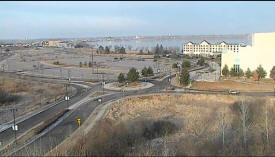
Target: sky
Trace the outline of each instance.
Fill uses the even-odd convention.
[[[110,37],[125,36],[137,36],[174,35],[210,35],[233,34],[244,34],[256,32],[275,32],[275,2],[269,1],[262,2],[262,1],[207,1],[148,1],[82,1],[42,1],[38,2],[32,1],[6,1],[0,3],[0,39],[21,39],[66,38]]]

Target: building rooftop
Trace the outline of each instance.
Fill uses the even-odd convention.
[[[223,41],[221,42],[217,42],[213,43],[212,41],[212,43],[208,41],[204,40],[203,41],[195,43],[195,42],[188,41],[190,42],[185,43],[185,45],[189,43],[194,44],[198,44],[196,45],[200,44],[205,41],[206,42],[209,44],[214,45],[218,45],[224,43],[228,45],[247,45],[244,43],[237,43],[229,42],[231,43]]]

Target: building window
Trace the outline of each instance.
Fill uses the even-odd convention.
[[[240,68],[240,66],[236,64],[234,64],[233,67],[234,71],[238,73]]]

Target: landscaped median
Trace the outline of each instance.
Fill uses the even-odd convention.
[[[153,86],[155,86],[151,83],[147,82],[134,82],[130,83],[127,85],[128,84],[123,84],[116,82],[111,82],[113,83],[109,83],[105,85],[104,86],[105,89],[114,90],[122,91],[123,90],[127,91],[140,90],[152,87]]]

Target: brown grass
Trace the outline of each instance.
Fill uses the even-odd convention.
[[[132,98],[128,98],[122,101],[114,103],[112,105],[98,124],[94,127],[95,129],[79,139],[74,146],[69,148],[63,153],[67,155],[97,155],[101,156],[112,155],[155,155],[159,156],[168,155],[183,155],[187,156],[198,155],[230,155],[234,156],[239,155],[267,155],[271,153],[274,148],[275,131],[273,131],[275,126],[273,122],[275,119],[274,112],[275,114],[275,98],[271,97],[259,98],[223,95],[187,94],[173,94],[169,95],[163,94],[158,95],[152,95]],[[249,120],[247,124],[249,125],[249,141],[248,154],[246,154],[242,146],[242,138],[239,112],[238,105],[242,99],[249,104]],[[153,121],[169,121],[178,126],[180,129],[171,134],[167,134],[164,136],[158,136],[153,139],[147,138],[144,133],[148,132],[148,126],[152,126]],[[270,149],[264,150],[264,136],[260,135],[264,132],[264,115],[263,108],[266,104],[268,106],[270,125]],[[224,150],[222,147],[221,140],[221,113],[225,114],[226,133],[225,137],[226,141]],[[165,143],[159,143],[155,141],[162,141]],[[130,147],[135,147],[132,151]],[[160,126],[156,128],[161,128],[161,124]]]
[[[218,82],[213,82],[195,81],[192,85],[192,87],[197,89],[201,89],[218,90],[231,90],[248,91],[274,91],[273,86],[269,85],[257,84],[247,84],[239,82],[237,82],[230,80],[222,80]]]
[[[27,101],[30,101],[30,103],[25,103],[25,105],[20,108],[17,113],[17,117],[37,110],[41,107],[49,103],[54,101],[59,98],[64,96],[65,92],[65,88],[61,85],[49,83],[38,82],[26,80],[18,80],[11,78],[0,77],[0,88],[7,92],[13,94],[20,96],[22,101],[17,102],[20,103],[24,103],[23,99],[24,101],[25,97]],[[1,118],[7,114],[0,114],[0,118]],[[12,117],[7,117],[5,121],[10,119]],[[41,102],[40,104],[40,100],[41,98]]]

